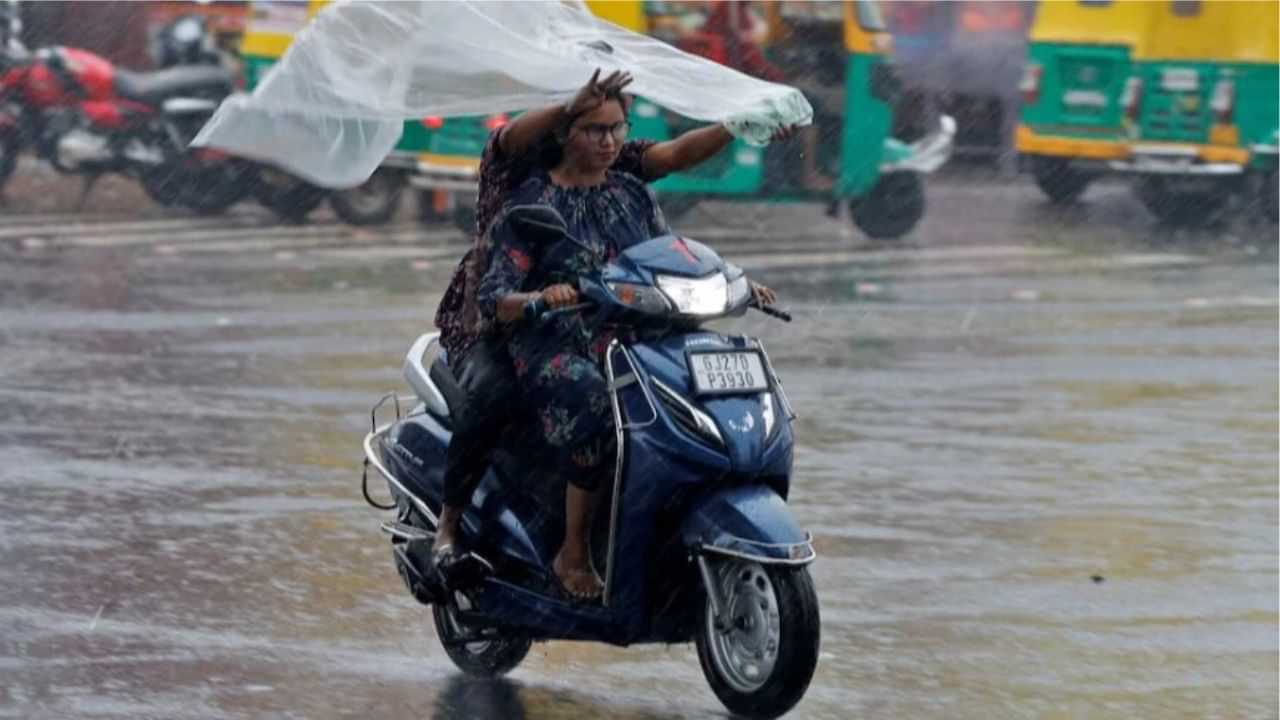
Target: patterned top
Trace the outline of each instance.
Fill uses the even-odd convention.
[[[441,341],[450,355],[457,356],[466,350],[481,336],[491,331],[490,323],[480,314],[476,299],[477,288],[487,269],[490,256],[488,237],[489,226],[512,192],[538,167],[536,155],[532,151],[522,156],[512,157],[503,153],[498,143],[500,129],[491,133],[482,156],[479,171],[479,187],[476,205],[476,228],[472,246],[463,257],[455,271],[437,310],[435,322],[441,333]],[[611,169],[645,181],[658,179],[645,176],[642,167],[642,155],[656,142],[649,140],[638,140],[625,143]]]
[[[547,171],[538,169],[515,190],[487,233],[491,256],[478,290],[478,305],[482,315],[491,322],[494,318],[497,300],[507,293],[537,291],[557,283],[575,284],[578,277],[613,259],[619,252],[638,243],[670,232],[651,188],[633,175],[610,169],[603,184],[589,187],[562,187],[551,181]],[[511,209],[519,205],[549,205],[560,213],[572,238],[558,240],[547,246],[534,244],[516,232],[506,220]],[[569,314],[558,317],[567,325],[581,326],[580,314]]]

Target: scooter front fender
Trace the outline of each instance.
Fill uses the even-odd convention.
[[[766,564],[807,565],[816,558],[810,535],[802,531],[792,517],[784,500],[772,489],[762,484],[717,489],[693,501],[686,514],[681,531],[684,544],[695,553],[736,557]]]

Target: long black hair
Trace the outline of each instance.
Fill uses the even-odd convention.
[[[569,117],[553,132],[546,136],[536,144],[533,150],[538,165],[547,171],[558,166],[563,159],[564,147],[568,140],[568,133],[573,124],[582,114]],[[633,97],[616,89],[612,89],[605,94],[604,102],[614,101],[619,103],[625,118],[629,113]]]

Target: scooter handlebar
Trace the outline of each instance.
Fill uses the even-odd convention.
[[[752,303],[752,307],[766,314],[788,322],[792,322],[792,315],[788,312],[770,305],[763,305],[756,303]]]
[[[556,315],[582,310],[590,307],[592,303],[577,303],[555,309],[551,308],[541,296],[525,302],[522,310],[523,318],[527,321],[531,322],[542,319],[548,319]],[[770,305],[762,305],[753,302],[750,306],[764,313],[787,322],[792,322],[792,315],[788,312]]]
[[[548,306],[545,300],[540,296],[526,302],[523,307],[523,316],[526,321],[534,321],[542,315],[548,310]]]

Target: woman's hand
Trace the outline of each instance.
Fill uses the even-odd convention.
[[[609,92],[619,92],[633,81],[631,74],[623,71],[615,71],[601,81],[599,78],[601,70],[597,68],[589,80],[564,107],[565,112],[570,118],[577,117],[598,108],[604,101]]]
[[[769,142],[777,142],[789,140],[795,133],[798,129],[798,125],[794,124],[782,127],[775,131],[771,137]]]
[[[767,306],[775,304],[777,300],[776,293],[768,287],[754,282],[755,281],[749,281],[753,296],[757,305],[763,306]]]
[[[546,304],[549,309],[556,309],[576,303],[578,300],[578,294],[575,288],[568,284],[558,284],[547,287],[543,290],[540,295],[542,301]]]

